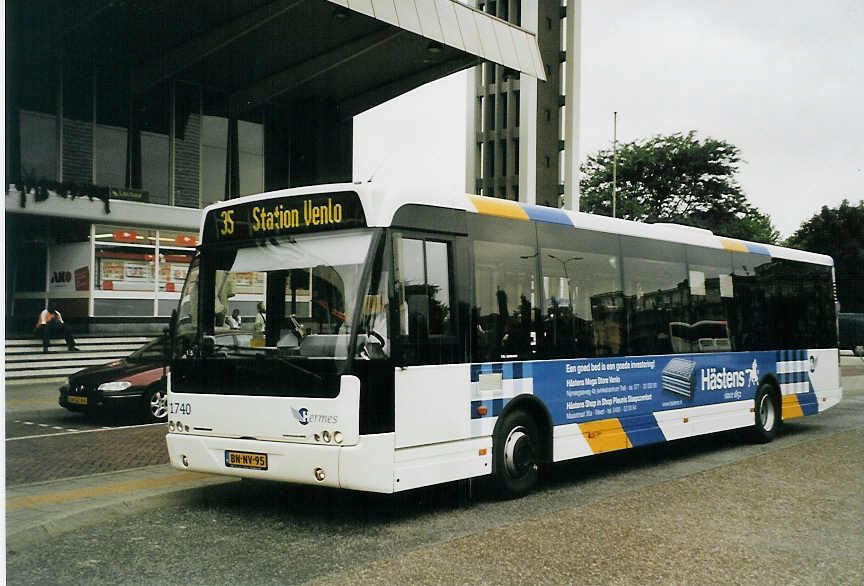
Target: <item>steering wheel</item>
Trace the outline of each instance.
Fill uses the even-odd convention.
[[[382,348],[387,344],[383,336],[374,330],[369,330],[361,333],[365,333],[369,336],[376,339],[380,344]]]

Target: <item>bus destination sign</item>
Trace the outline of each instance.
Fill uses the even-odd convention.
[[[205,223],[205,241],[230,241],[265,238],[361,227],[366,227],[365,215],[359,196],[354,192],[339,192],[267,199],[211,210]]]

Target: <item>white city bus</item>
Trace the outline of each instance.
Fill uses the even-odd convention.
[[[771,441],[783,421],[824,411],[841,400],[831,257],[719,237],[705,230],[673,225],[651,225],[464,194],[423,194],[420,189],[388,190],[369,184],[340,184],[277,191],[218,203],[205,209],[200,240],[172,327],[168,446],[172,465],[179,469],[388,493],[490,474],[504,496],[519,496],[532,488],[542,464],[724,430],[747,428],[758,441]],[[225,318],[239,308],[244,324],[229,331]]]

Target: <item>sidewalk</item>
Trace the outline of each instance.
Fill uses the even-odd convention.
[[[203,487],[234,482],[238,479],[175,470],[167,464],[75,478],[68,478],[6,488],[6,549],[8,553],[34,545],[42,540],[86,526],[118,518],[131,513],[184,502],[187,498],[194,498],[194,491]]]

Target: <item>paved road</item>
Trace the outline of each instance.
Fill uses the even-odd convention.
[[[466,499],[465,484],[451,484],[394,496],[376,495],[261,483],[235,483],[201,489],[189,502],[140,513],[43,542],[41,546],[7,557],[8,580],[17,584],[141,583],[174,584],[251,583],[538,583],[843,584],[864,584],[864,428],[864,368],[844,369],[845,401],[826,413],[790,422],[775,443],[751,446],[737,433],[725,433],[605,455],[551,467],[537,492],[517,501],[497,502],[478,495]]]
[[[11,486],[42,481],[168,463],[168,457],[164,437],[167,431],[166,424],[140,425],[132,414],[106,414],[95,418],[65,410],[57,404],[59,382],[44,383],[8,385],[6,389],[6,485]]]

